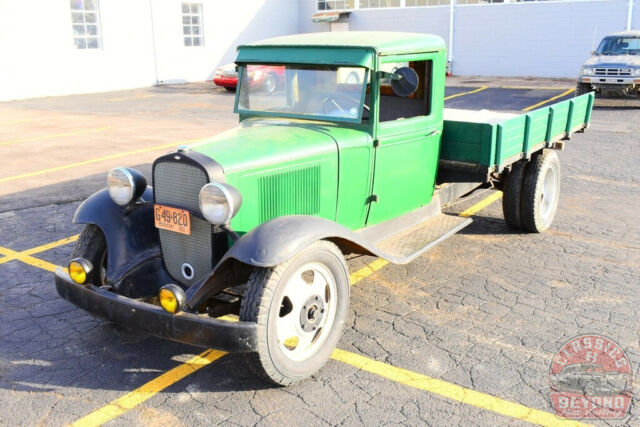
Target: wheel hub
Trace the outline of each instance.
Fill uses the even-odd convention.
[[[318,295],[314,295],[307,300],[303,305],[300,311],[300,315],[299,316],[301,329],[305,332],[310,332],[314,331],[322,324],[325,313],[325,304],[323,298]]]

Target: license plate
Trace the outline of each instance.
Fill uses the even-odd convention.
[[[154,207],[154,211],[155,227],[166,230],[172,231],[183,234],[190,235],[190,215],[189,211],[170,207],[156,204]]]

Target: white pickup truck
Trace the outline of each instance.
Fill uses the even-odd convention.
[[[607,96],[615,96],[640,97],[640,31],[627,31],[609,35],[604,38],[597,49],[592,53],[592,57],[583,65],[577,82],[576,95],[581,95],[592,91]]]

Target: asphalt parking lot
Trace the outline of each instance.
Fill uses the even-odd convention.
[[[149,177],[152,160],[184,143],[193,142],[234,126],[233,95],[204,83],[93,94],[0,103],[0,405],[6,425],[99,425],[205,425],[221,423],[243,425],[364,425],[379,424],[446,425],[559,424],[549,401],[549,367],[554,354],[570,338],[587,333],[605,335],[619,344],[630,359],[634,375],[634,396],[628,417],[608,424],[640,425],[640,292],[640,173],[640,102],[596,102],[590,130],[571,139],[562,153],[562,194],[556,219],[550,231],[537,235],[514,232],[503,223],[499,191],[480,191],[450,207],[450,212],[472,216],[473,224],[407,266],[390,265],[367,256],[349,259],[352,283],[350,314],[344,335],[329,363],[314,378],[287,388],[276,388],[251,375],[239,357],[138,335],[103,323],[56,296],[52,270],[67,263],[81,227],[70,222],[80,201],[104,186],[107,170],[120,165],[138,168]],[[446,107],[524,111],[572,96],[570,86],[536,82],[528,85],[490,81],[452,80],[447,90]],[[603,420],[588,420],[602,426]]]

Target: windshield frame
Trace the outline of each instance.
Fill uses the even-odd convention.
[[[640,36],[624,36],[620,35],[618,36],[614,35],[610,35],[603,38],[594,53],[599,56],[639,56],[640,52],[638,53],[603,53],[604,46],[606,41],[613,39],[620,39],[622,40],[627,39],[631,39],[640,40]],[[638,50],[636,49],[632,49],[633,51]]]
[[[243,117],[280,117],[307,120],[338,122],[358,124],[362,124],[362,120],[367,92],[367,88],[370,84],[371,75],[371,71],[368,67],[352,64],[336,64],[332,66],[325,64],[317,64],[275,63],[251,62],[251,63],[238,63],[238,80],[234,105],[234,112],[241,115],[241,121]],[[314,114],[290,113],[278,111],[274,111],[243,109],[240,108],[240,99],[243,87],[243,79],[247,73],[245,71],[248,66],[282,66],[286,69],[290,67],[307,67],[328,68],[356,68],[364,70],[364,75],[359,99],[358,116],[353,118],[328,115]]]

